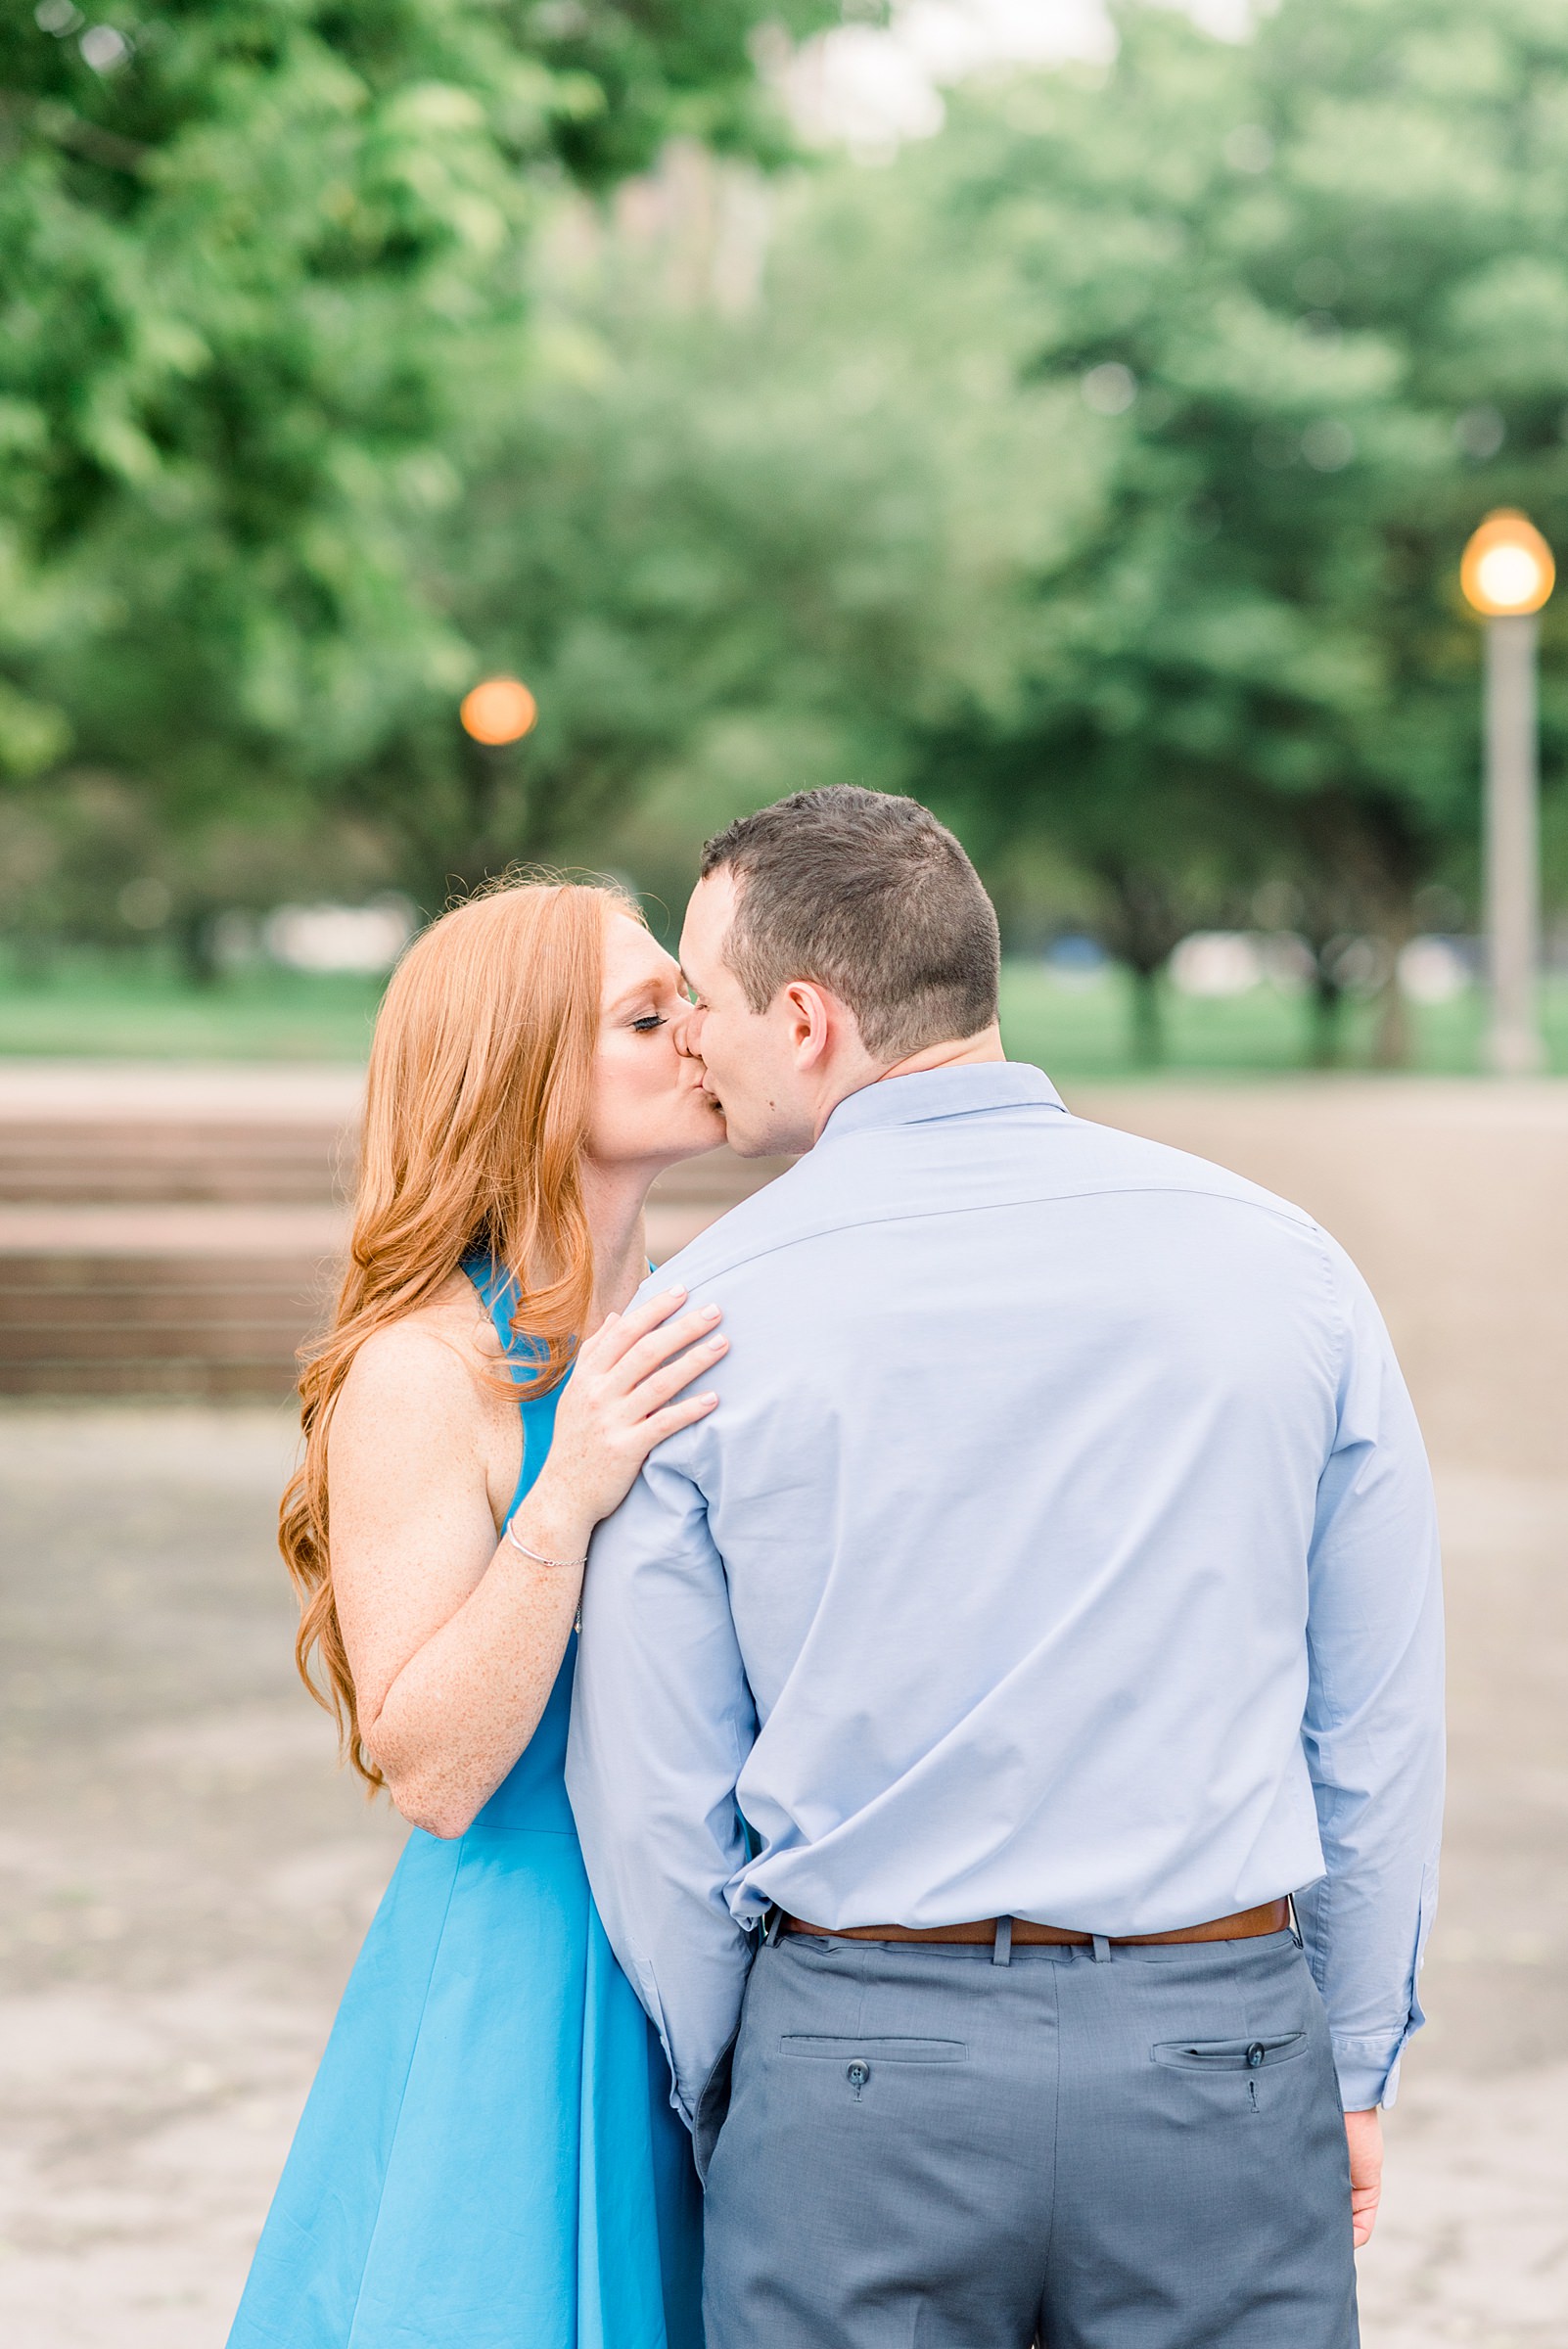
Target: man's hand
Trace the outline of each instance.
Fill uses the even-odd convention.
[[[1344,2116],[1349,2151],[1354,2244],[1358,2250],[1370,2239],[1376,2218],[1380,2199],[1383,2148],[1380,2110],[1347,2111]]]

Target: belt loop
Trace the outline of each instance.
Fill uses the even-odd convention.
[[[785,1913],[779,1904],[774,1903],[764,1935],[764,1947],[771,1948],[776,1946],[782,1932]]]
[[[1095,1933],[1092,1937],[1092,1957],[1094,1962],[1105,1962],[1111,1959],[1111,1946],[1108,1937]]]
[[[1009,1914],[997,1917],[993,1943],[992,1964],[998,1966],[1009,1966],[1011,1961],[1013,1927],[1013,1917]]]

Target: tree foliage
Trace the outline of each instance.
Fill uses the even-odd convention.
[[[955,101],[946,132],[883,170],[833,167],[783,200],[761,303],[732,319],[702,305],[670,250],[614,249],[556,299],[579,331],[579,379],[502,434],[451,576],[453,607],[547,687],[548,720],[527,758],[535,838],[582,845],[637,790],[674,834],[765,791],[840,774],[920,791],[959,823],[1015,922],[1086,915],[1138,978],[1151,1047],[1159,970],[1185,930],[1267,915],[1310,940],[1326,1046],[1355,933],[1386,941],[1384,968],[1443,889],[1474,901],[1478,825],[1477,631],[1456,595],[1458,550],[1489,507],[1514,501],[1568,543],[1567,30],[1531,0],[1505,0],[1481,23],[1456,0],[1285,0],[1248,44],[1217,41],[1166,9],[1124,8],[1114,65],[1019,77]],[[1548,750],[1554,767],[1568,716],[1550,673],[1556,627],[1548,614]],[[623,837],[633,862],[660,854],[648,816]],[[1398,995],[1389,988],[1387,1049],[1398,1052]]]
[[[1416,923],[1420,889],[1438,879],[1472,886],[1477,829],[1476,634],[1456,596],[1456,559],[1467,533],[1493,505],[1522,503],[1561,545],[1568,529],[1568,21],[1537,0],[1503,0],[1480,15],[1456,0],[1285,0],[1245,45],[1213,41],[1164,11],[1122,9],[1117,63],[1098,83],[1057,74],[964,113],[942,165],[949,236],[1006,249],[1037,336],[1031,374],[1079,386],[1102,435],[1097,507],[1068,560],[1035,581],[1037,640],[1000,708],[976,695],[932,736],[928,775],[1001,840],[1040,826],[1069,841],[1108,887],[1112,931],[1134,969],[1151,972],[1196,908],[1271,870],[1297,887],[1297,921],[1329,955],[1336,932],[1366,928],[1397,946]],[[1547,708],[1554,754],[1568,714],[1554,692]]]
[[[1054,544],[1055,491],[1020,495],[1015,477],[1039,442],[1043,400],[1017,387],[989,294],[975,288],[956,333],[950,286],[919,299],[922,215],[861,174],[830,172],[785,198],[765,296],[732,316],[711,299],[714,255],[726,248],[724,177],[677,178],[676,196],[653,227],[602,236],[570,218],[539,274],[539,371],[525,404],[498,403],[472,492],[439,532],[440,595],[492,665],[525,674],[540,698],[540,727],[520,751],[470,776],[486,803],[462,808],[442,776],[443,735],[366,781],[368,798],[425,835],[427,859],[468,828],[494,853],[603,858],[607,846],[656,886],[675,888],[700,835],[741,806],[826,779],[905,785],[916,717],[935,714],[976,652],[977,623],[1002,657],[996,583]]]
[[[169,825],[197,831],[250,797],[257,823],[303,821],[316,787],[365,762],[473,676],[474,652],[428,586],[421,546],[430,518],[461,496],[466,405],[486,371],[527,381],[527,253],[539,213],[568,179],[594,190],[647,164],[675,131],[757,153],[779,141],[748,46],[763,15],[804,28],[828,13],[824,0],[176,0],[143,23],[119,6],[89,23],[69,0],[44,0],[0,30],[0,570],[8,592],[0,647],[0,763],[18,776],[53,769],[65,754],[142,778]]]
[[[837,777],[918,791],[959,824],[1020,936],[1088,921],[1140,978],[1151,1030],[1161,965],[1185,929],[1268,916],[1312,943],[1330,1028],[1351,932],[1400,944],[1444,888],[1474,903],[1479,645],[1455,587],[1462,540],[1490,507],[1517,503],[1568,547],[1568,23],[1545,0],[1282,0],[1245,43],[1214,39],[1166,7],[1123,5],[1113,64],[1019,74],[954,98],[946,131],[878,169],[825,161],[774,189],[699,157],[774,151],[747,50],[754,0],[520,6],[509,0],[211,0],[132,28],[118,69],[88,65],[69,0],[1,33],[12,168],[0,189],[7,337],[0,371],[1,754],[47,794],[69,756],[76,806],[104,806],[99,769],[151,794],[194,905],[231,898],[246,836],[258,893],[308,839],[322,870],[411,886],[423,900],[513,853],[616,862],[673,892],[701,830],[778,791]],[[513,754],[465,751],[450,720],[456,693],[482,668],[515,668],[539,694],[539,730]],[[1558,620],[1545,629],[1553,889],[1566,882]],[[600,192],[661,155],[660,175],[615,206]]]

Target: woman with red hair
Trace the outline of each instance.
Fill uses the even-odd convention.
[[[676,1048],[684,1003],[677,971],[622,895],[607,888],[530,881],[505,885],[445,914],[414,945],[389,987],[373,1044],[350,1260],[331,1325],[302,1377],[304,1451],[282,1509],[281,1546],[301,1597],[300,1672],[317,1659],[349,1762],[372,1789],[386,1788],[414,1828],[354,1970],[255,2256],[229,2349],[701,2349],[700,2225],[689,2141],[669,2106],[664,2055],[607,1945],[587,1886],[562,1775],[580,1584],[591,1528],[621,1501],[653,1445],[714,1407],[699,1382],[725,1343],[676,1291],[633,1306],[646,1272],[642,1203],[657,1173],[723,1138],[693,1063]]]

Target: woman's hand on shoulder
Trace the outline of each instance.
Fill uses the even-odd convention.
[[[592,1527],[619,1507],[654,1447],[710,1413],[718,1402],[714,1392],[684,1393],[720,1359],[729,1342],[715,1331],[720,1310],[715,1305],[682,1313],[687,1292],[676,1287],[636,1303],[623,1314],[612,1314],[579,1349],[572,1376],[560,1399],[549,1458],[530,1498],[563,1539],[584,1547]]]

